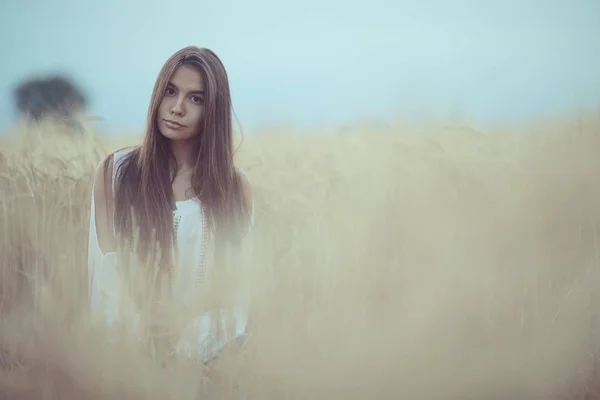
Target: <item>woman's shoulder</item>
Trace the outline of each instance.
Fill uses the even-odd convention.
[[[238,167],[236,169],[237,174],[239,177],[243,191],[246,196],[251,198],[251,194],[252,188],[249,176],[248,176],[247,172],[242,169]]]
[[[113,169],[114,166],[120,164],[127,155],[137,148],[136,146],[130,146],[113,151],[109,153],[101,160],[97,166],[97,171],[104,171],[108,168]]]
[[[250,182],[249,177],[247,171],[239,167],[236,167],[235,170],[240,179],[246,184]]]
[[[126,147],[109,153],[104,159],[100,161],[96,168],[94,182],[97,187],[97,191],[102,191],[113,187],[117,170],[124,160],[126,155],[131,153],[137,147]]]
[[[123,148],[122,148],[113,152],[112,154],[113,160],[114,165],[119,165],[125,158],[128,155],[138,148],[138,146],[131,146]]]

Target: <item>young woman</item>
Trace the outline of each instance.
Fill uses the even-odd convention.
[[[216,272],[226,264],[228,250],[237,247],[253,222],[253,206],[250,187],[246,178],[234,165],[230,88],[225,68],[218,57],[207,48],[187,47],[178,51],[167,60],[157,78],[150,103],[145,136],[140,146],[120,150],[110,155],[97,167],[91,204],[88,266],[91,305],[94,312],[101,311],[106,322],[110,324],[119,321],[119,305],[125,285],[123,260],[132,255],[148,276],[158,276],[168,283],[169,300],[176,298],[185,306],[198,299],[194,296],[209,287]],[[184,352],[187,356],[200,356],[205,362],[229,342],[244,337],[247,320],[247,303],[236,302],[234,315],[227,322],[219,317],[216,325],[233,323],[234,334],[219,334],[214,322],[216,313],[205,312],[194,316],[193,320],[185,323],[185,333],[170,351]],[[152,285],[154,298],[159,298],[157,285]]]

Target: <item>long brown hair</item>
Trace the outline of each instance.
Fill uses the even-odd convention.
[[[198,68],[205,82],[205,110],[198,141],[196,162],[192,177],[192,189],[208,212],[210,225],[215,233],[216,247],[223,246],[227,242],[238,242],[249,212],[249,205],[244,195],[242,179],[234,166],[234,160],[231,95],[227,73],[220,59],[209,49],[190,46],[177,51],[166,61],[156,80],[148,112],[146,132],[141,146],[130,152],[117,169],[114,211],[114,225],[119,243],[136,244],[135,252],[141,262],[159,263],[160,268],[171,265],[175,240],[172,222],[174,200],[171,182],[173,170],[177,167],[167,139],[159,132],[156,120],[158,111],[170,78],[179,66],[186,65]]]

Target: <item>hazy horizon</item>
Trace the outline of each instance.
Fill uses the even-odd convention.
[[[239,121],[245,129],[286,122],[307,125],[350,123],[357,118],[426,118],[448,115],[456,110],[481,123],[513,121],[600,105],[600,3],[592,1],[510,1],[489,3],[431,0],[417,2],[372,0],[368,3],[319,2],[308,0],[301,4],[283,5],[273,0],[208,2],[180,1],[176,3],[107,0],[101,3],[82,3],[69,0],[52,0],[34,5],[31,0],[10,0],[0,4],[0,32],[6,45],[1,71],[4,78],[0,84],[0,132],[13,122],[12,88],[22,79],[43,74],[65,73],[81,86],[90,101],[89,112],[102,117],[100,128],[114,130],[142,130],[154,80],[164,61],[177,49],[190,44],[212,48],[223,60],[230,76],[234,107]]]

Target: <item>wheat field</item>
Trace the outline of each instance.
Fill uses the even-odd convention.
[[[244,262],[251,267],[252,321],[249,341],[244,349],[232,349],[207,367],[173,359],[167,368],[152,362],[126,334],[93,329],[86,307],[86,255],[89,203],[94,168],[108,152],[140,140],[134,136],[98,137],[91,131],[80,137],[66,137],[51,126],[25,129],[0,142],[0,397],[15,399],[367,399],[596,399],[596,351],[600,335],[596,312],[600,305],[599,233],[600,201],[600,116],[592,115],[493,132],[453,125],[418,130],[398,125],[374,128],[357,126],[337,135],[320,135],[309,132],[261,132],[245,135],[236,157],[252,182],[255,205],[255,227],[244,248]],[[108,334],[121,339],[108,346]],[[169,315],[176,316],[180,310],[173,305]]]

